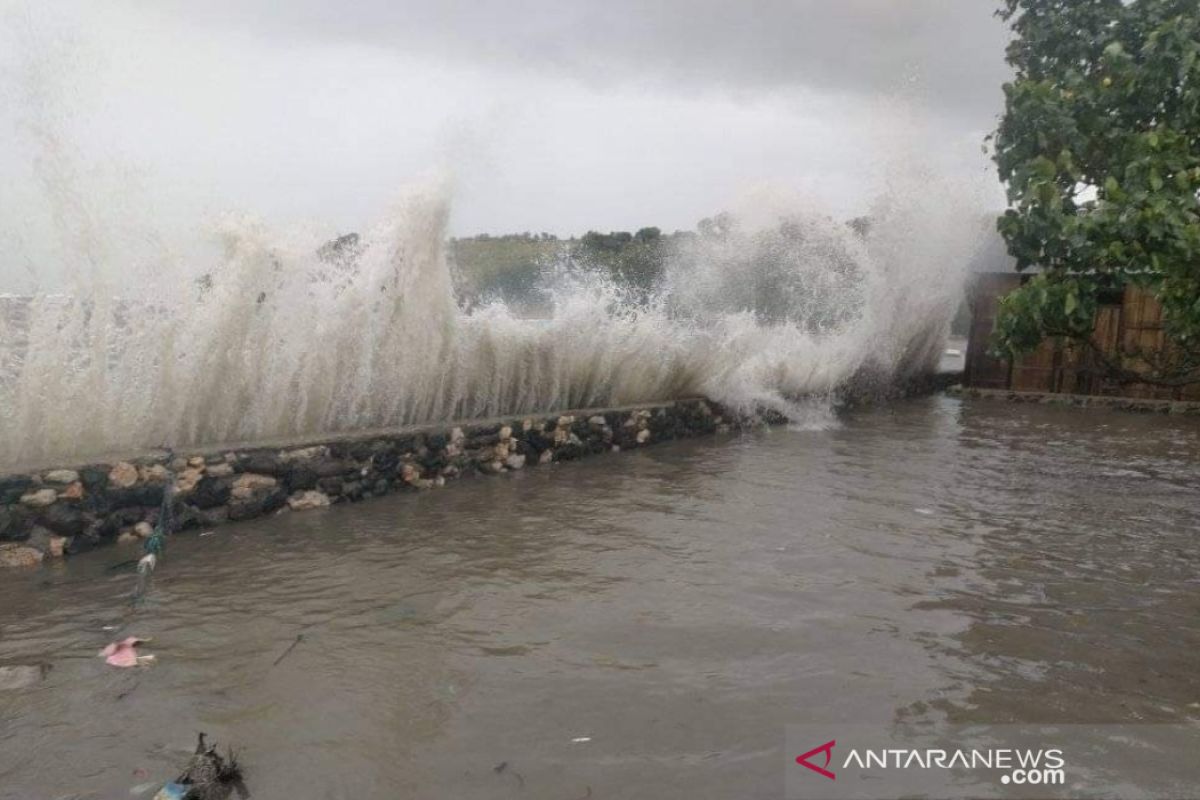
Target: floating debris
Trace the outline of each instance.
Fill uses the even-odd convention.
[[[304,640],[304,634],[298,634],[295,639],[281,655],[277,657],[272,666],[276,666],[281,662],[293,651],[296,646]]]
[[[138,655],[135,647],[150,640],[136,637],[129,637],[123,640],[111,643],[99,652],[99,657],[105,658],[107,664],[118,667],[126,667],[147,666],[154,663],[157,658],[153,655]]]
[[[38,664],[36,665],[24,665],[0,666],[0,691],[24,689],[34,685],[43,680],[51,668],[51,664]]]
[[[249,798],[249,792],[244,784],[241,769],[232,750],[228,750],[223,758],[217,751],[216,745],[207,745],[206,734],[200,732],[198,736],[198,743],[194,754],[179,777],[163,786],[155,796],[154,800],[226,800],[236,790],[240,798]]]

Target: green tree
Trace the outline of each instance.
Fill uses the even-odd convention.
[[[994,138],[994,157],[1007,188],[1009,208],[997,225],[1020,269],[1038,266],[1042,272],[1002,300],[995,331],[996,350],[1011,357],[1029,351],[1046,337],[1066,337],[1089,345],[1099,294],[1132,283],[1150,290],[1162,304],[1169,347],[1167,354],[1126,354],[1146,358],[1152,368],[1135,374],[1122,360],[1101,360],[1117,380],[1173,386],[1200,381],[1200,18],[1196,0],[1006,0],[999,14],[1015,32],[1006,57],[1015,70],[1014,80],[1004,86],[1007,108]]]

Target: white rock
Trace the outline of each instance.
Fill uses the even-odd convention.
[[[646,443],[650,439],[651,435],[651,431],[643,429],[638,432],[636,437],[636,441],[640,444]]]
[[[460,442],[466,437],[461,427],[454,427],[450,434],[450,441],[455,443]]]
[[[224,477],[234,474],[234,469],[229,463],[222,463],[206,467],[205,471],[208,476],[215,477]]]
[[[127,530],[120,533],[117,539],[117,544],[128,544],[140,541],[140,537],[132,531]]]
[[[588,421],[590,425],[597,427],[605,427],[607,424],[607,420],[602,415],[596,415],[591,417]]]
[[[187,461],[187,466],[197,469],[203,469],[207,465],[203,456],[192,456]]]
[[[508,468],[514,470],[519,470],[523,468],[525,464],[526,458],[523,454],[513,454],[508,456],[505,463]]]
[[[328,456],[329,452],[328,446],[319,445],[288,451],[280,452],[280,460],[289,463],[299,461],[305,461]]]
[[[277,481],[275,477],[254,473],[243,473],[234,480],[233,485],[234,490],[245,490],[254,491],[273,488],[277,485]]]
[[[36,566],[42,562],[44,555],[41,551],[35,548],[16,544],[0,544],[0,567],[12,567],[16,568]]]
[[[58,498],[58,492],[54,489],[46,488],[25,495],[21,497],[20,502],[24,505],[36,508],[46,507],[54,503]]]
[[[314,490],[307,490],[295,494],[288,498],[287,504],[293,510],[299,511],[330,506],[330,498],[322,492]]]
[[[138,470],[134,465],[127,462],[119,462],[112,467],[109,473],[109,481],[110,485],[120,488],[128,488],[134,486],[138,480]]]
[[[169,477],[169,472],[166,467],[161,464],[155,464],[143,467],[138,470],[139,476],[142,481],[153,484],[161,483],[165,483]]]
[[[501,441],[505,441],[512,438],[512,428],[506,425],[500,428],[499,433],[499,437]]]
[[[61,484],[65,485],[79,481],[79,475],[77,471],[66,469],[54,470],[44,473],[43,478],[47,483]]]
[[[187,468],[180,473],[176,480],[176,488],[181,492],[190,492],[203,477],[203,468]]]
[[[538,463],[543,465],[549,463],[553,460],[554,454],[552,449],[546,449],[540,454],[538,459]]]
[[[141,521],[134,526],[133,530],[136,535],[141,538],[149,538],[153,533],[153,526],[147,521]]]
[[[65,549],[67,541],[66,537],[55,535],[48,538],[46,555],[55,558],[62,558],[65,553]]]

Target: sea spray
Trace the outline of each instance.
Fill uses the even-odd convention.
[[[0,199],[5,235],[0,260],[0,312],[0,467],[77,460],[153,447],[176,448],[561,409],[655,401],[700,393],[744,412],[763,406],[819,423],[833,398],[847,386],[882,386],[933,367],[960,295],[964,267],[982,234],[975,198],[954,182],[880,165],[889,187],[864,224],[852,228],[811,202],[754,193],[736,206],[720,228],[673,251],[665,278],[649,296],[638,296],[594,274],[566,273],[548,287],[550,311],[541,319],[524,319],[499,302],[465,310],[457,300],[444,248],[452,193],[442,177],[414,183],[379,221],[334,249],[334,231],[316,226],[282,232],[248,214],[226,216],[215,225],[180,223],[181,213],[159,214],[127,170],[112,170],[80,119],[84,93],[73,90],[61,66],[76,49],[66,41],[56,56],[42,36],[14,36],[10,56],[29,42],[8,109],[19,116],[27,168]],[[905,157],[914,150],[892,140],[890,152]]]
[[[242,219],[225,222],[207,263],[160,274],[153,285],[82,296],[40,294],[6,302],[0,431],[3,463],[75,460],[108,452],[169,445],[175,447],[386,427],[443,420],[650,401],[701,393],[741,410],[764,405],[783,411],[805,396],[828,396],[864,374],[881,383],[931,368],[959,296],[961,271],[970,253],[966,219],[955,228],[951,208],[898,203],[873,215],[866,235],[824,217],[783,217],[767,228],[739,228],[676,256],[665,283],[649,301],[632,302],[610,281],[577,276],[552,288],[553,314],[542,320],[519,319],[498,302],[466,312],[456,304],[443,246],[450,199],[444,183],[436,180],[410,188],[388,217],[362,237],[353,263],[331,267],[315,239],[275,238],[264,225]]]

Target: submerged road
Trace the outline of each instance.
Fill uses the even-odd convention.
[[[805,723],[987,722],[1182,723],[1200,721],[1200,425],[1194,420],[929,397],[849,414],[822,430],[774,430],[684,442],[322,511],[282,516],[172,539],[143,609],[128,612],[132,575],[106,569],[130,553],[114,547],[39,570],[6,572],[0,585],[0,665],[50,665],[33,685],[0,691],[0,798],[119,797],[177,773],[198,730],[241,749],[254,798],[780,798],[787,762],[784,726]],[[93,655],[117,634],[153,637],[154,667],[126,670],[109,667]]]

